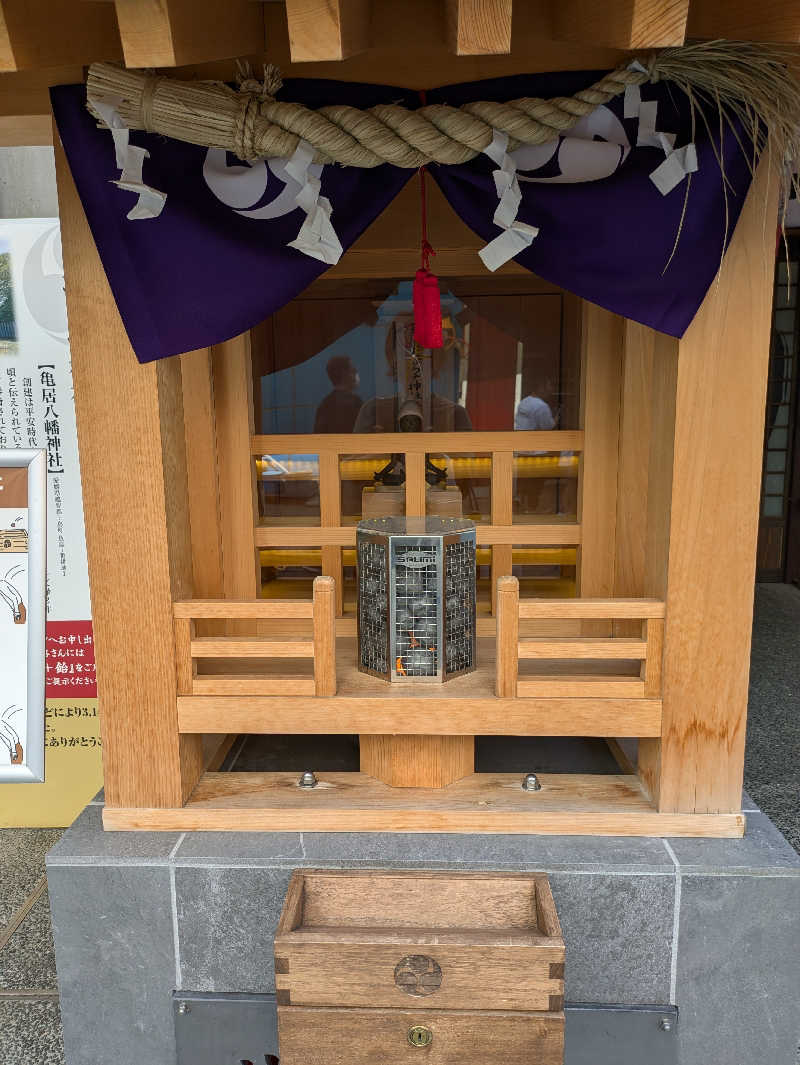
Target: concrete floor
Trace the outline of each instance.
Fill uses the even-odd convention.
[[[44,882],[44,855],[61,835],[60,830],[0,829],[0,1065],[64,1065],[54,957],[47,895]],[[759,585],[756,591],[745,780],[745,788],[796,849],[800,852],[800,590],[786,585]]]

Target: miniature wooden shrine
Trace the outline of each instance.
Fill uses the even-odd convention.
[[[262,424],[262,386],[282,344],[319,351],[318,332],[339,314],[344,335],[366,307],[373,316],[417,267],[416,189],[409,185],[332,269],[270,320],[226,342],[143,366],[134,359],[64,155],[55,144],[104,747],[107,829],[343,830],[738,836],[744,832],[741,789],[777,192],[767,164],[760,167],[718,275],[693,323],[680,341],[600,309],[510,263],[491,276],[476,257],[480,242],[432,188],[428,213],[441,287],[464,305],[484,306],[482,344],[501,346],[509,411],[523,399],[524,349],[548,350],[558,373],[558,424],[551,429],[467,428],[405,433],[372,423],[363,432],[293,432]],[[687,24],[694,37],[761,33],[762,17],[695,0],[672,0],[658,19],[640,2],[602,9],[568,0],[543,24],[539,5],[515,4],[513,49],[510,1],[476,3],[448,0],[449,31],[436,4],[397,5],[374,0],[370,49],[367,5],[289,0],[276,4],[201,4],[184,39],[174,0],[147,14],[147,32],[137,32],[138,4],[83,4],[103,24],[74,62],[119,57],[115,10],[128,67],[192,66],[183,76],[231,77],[234,55],[263,52],[262,17],[270,56],[286,74],[402,84],[416,89],[522,71],[611,69],[635,49],[683,42]],[[356,525],[381,513],[418,519],[432,513],[476,522],[476,668],[443,684],[388,684],[359,670],[356,635]],[[474,774],[474,737],[482,735],[603,737],[621,760],[618,775],[541,774],[541,791],[523,790],[519,774]],[[297,773],[220,773],[221,760],[237,734],[359,734],[361,773],[320,773],[317,788],[297,788]],[[404,478],[376,505],[374,475],[394,456],[403,456]],[[465,363],[463,337],[454,326],[457,385],[480,390]],[[425,481],[428,460],[447,469],[447,484],[436,489]],[[616,740],[638,738],[638,761],[631,765]]]

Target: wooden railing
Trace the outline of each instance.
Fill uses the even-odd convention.
[[[532,599],[520,601],[518,580],[513,577],[501,577],[497,586],[496,672],[496,694],[501,697],[660,698],[665,605],[661,601],[649,599]],[[528,660],[576,663],[618,661],[641,662],[638,676],[627,673],[602,673],[556,672],[520,675],[519,660]],[[580,635],[565,637],[519,637],[520,619],[539,621],[577,621],[590,632],[598,622],[606,622],[606,635]],[[641,622],[641,634],[635,637],[611,635],[613,621]]]
[[[335,628],[336,600],[334,580],[322,575],[313,581],[313,601],[293,600],[180,600],[173,604],[178,695],[287,695],[331,696],[336,694]],[[307,619],[312,621],[312,633],[308,635],[231,635],[197,636],[196,620],[252,621]],[[199,672],[198,662],[211,659],[219,661],[238,659],[268,660],[313,659],[313,669],[287,674],[264,669],[261,673],[238,672]]]

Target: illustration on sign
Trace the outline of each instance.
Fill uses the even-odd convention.
[[[0,677],[3,681],[0,696],[0,780],[41,781],[44,775],[44,707],[46,587],[45,572],[46,452],[42,449],[0,450]]]

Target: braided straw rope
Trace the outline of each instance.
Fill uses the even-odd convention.
[[[301,138],[316,148],[315,161],[367,168],[387,163],[404,168],[416,168],[431,162],[458,164],[473,158],[490,145],[494,128],[509,134],[509,148],[546,142],[569,130],[583,117],[624,91],[626,85],[647,82],[651,74],[621,67],[574,96],[551,99],[524,98],[506,103],[476,102],[457,108],[434,103],[412,111],[400,105],[379,105],[365,110],[337,104],[313,110],[297,103],[278,101],[262,90],[254,93],[250,79],[239,92],[219,82],[181,82],[100,63],[91,65],[87,84],[90,110],[92,98],[109,96],[121,99],[117,109],[127,125],[203,146],[228,149],[244,160],[291,156]]]
[[[249,78],[238,91],[220,82],[184,82],[103,64],[91,65],[87,84],[90,112],[92,98],[116,97],[119,115],[131,129],[142,129],[197,145],[230,150],[243,160],[291,156],[302,138],[315,148],[315,161],[367,168],[387,163],[404,168],[417,168],[427,163],[460,164],[472,159],[490,144],[495,129],[508,134],[510,148],[544,143],[568,131],[583,117],[623,92],[628,85],[670,79],[689,96],[692,106],[711,103],[722,120],[738,119],[761,148],[769,135],[777,152],[796,158],[800,125],[800,85],[787,66],[788,54],[775,46],[726,41],[714,41],[663,50],[639,61],[633,70],[627,62],[575,96],[550,99],[525,98],[503,103],[484,101],[453,107],[437,103],[410,110],[400,105],[379,105],[365,110],[337,104],[313,110],[299,104],[274,99],[281,82],[273,68],[266,69],[263,86]]]

